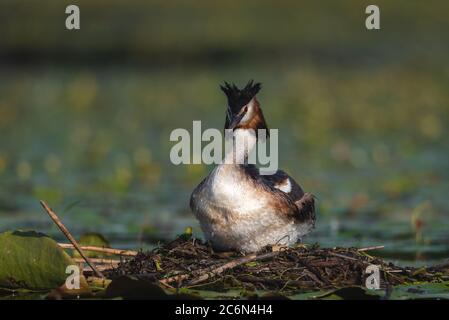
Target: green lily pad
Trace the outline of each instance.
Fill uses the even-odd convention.
[[[391,288],[391,291],[388,295],[385,290],[372,290],[362,287],[354,286],[336,289],[321,294],[313,293],[308,293],[291,296],[288,297],[291,299],[313,299],[336,300],[375,300],[382,299],[397,300],[420,299],[449,299],[449,282],[443,282],[439,283],[428,283],[412,284],[398,285]]]
[[[395,287],[391,294],[389,298],[394,300],[415,299],[449,299],[449,282],[442,282],[440,283],[426,283],[410,285],[400,285]]]
[[[15,231],[8,231],[0,234],[0,287],[14,289],[21,289],[40,290],[57,288],[64,284],[67,277],[66,270],[67,266],[76,264],[67,253],[58,246],[56,242],[45,234],[34,231],[25,231],[17,230]]]
[[[371,290],[362,287],[356,286],[350,286],[348,287],[340,288],[329,292],[324,294],[320,296],[315,297],[319,299],[330,300],[379,300],[381,296],[381,291]]]

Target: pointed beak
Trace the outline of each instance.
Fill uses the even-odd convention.
[[[230,129],[234,130],[239,124],[245,113],[242,112],[236,115],[233,115],[231,122],[229,126],[229,130]]]

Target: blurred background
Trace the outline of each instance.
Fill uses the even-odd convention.
[[[449,256],[449,138],[449,1],[375,1],[381,11],[381,31],[368,31],[365,27],[365,8],[374,1],[274,1],[260,0],[215,2],[203,0],[141,1],[45,1],[1,0],[0,5],[0,231],[19,228],[37,229],[62,240],[60,233],[39,205],[38,199],[46,200],[76,237],[86,232],[101,232],[115,247],[150,248],[158,242],[171,239],[191,225],[197,237],[202,234],[188,206],[191,191],[212,168],[204,165],[174,166],[169,159],[169,133],[176,128],[191,129],[193,120],[203,120],[203,128],[223,128],[226,100],[218,85],[226,80],[242,85],[251,79],[264,83],[259,98],[269,126],[279,129],[280,165],[318,199],[317,230],[304,241],[325,246],[357,246],[386,245],[379,254],[397,263],[412,265],[431,264]],[[65,30],[65,7],[77,3],[81,12],[81,31]]]

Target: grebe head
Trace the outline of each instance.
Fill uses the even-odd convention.
[[[251,79],[244,88],[240,89],[234,84],[230,85],[227,81],[221,88],[226,95],[228,100],[228,105],[226,114],[225,129],[230,129],[234,130],[239,129],[252,129],[256,131],[259,129],[264,129],[268,130],[260,105],[256,98],[256,94],[261,90],[261,83],[255,83]]]

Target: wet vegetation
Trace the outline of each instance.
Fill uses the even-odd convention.
[[[449,161],[448,121],[449,117],[449,21],[443,13],[449,8],[445,2],[377,1],[382,13],[380,32],[368,32],[364,27],[364,4],[359,1],[342,1],[326,4],[309,1],[231,1],[217,5],[204,0],[188,5],[181,1],[111,1],[106,9],[97,1],[79,1],[82,14],[82,28],[79,33],[68,33],[63,27],[63,4],[47,1],[45,5],[13,0],[0,3],[0,37],[3,43],[0,58],[0,230],[32,229],[44,232],[60,243],[67,241],[38,205],[38,199],[46,199],[78,240],[84,233],[101,233],[112,247],[146,252],[175,239],[189,225],[196,237],[202,237],[199,227],[188,208],[189,193],[211,168],[204,165],[174,166],[169,162],[169,133],[176,128],[191,128],[193,120],[202,120],[203,128],[223,128],[226,100],[217,86],[225,80],[242,84],[252,77],[264,84],[259,99],[270,128],[279,128],[279,165],[317,196],[317,230],[303,241],[308,245],[277,254],[276,260],[256,261],[254,267],[243,265],[213,279],[222,285],[219,296],[202,282],[196,293],[206,297],[245,297],[261,290],[288,291],[288,296],[299,299],[308,298],[308,293],[289,291],[294,272],[264,271],[268,282],[244,280],[236,276],[238,271],[251,274],[262,268],[288,262],[310,271],[301,261],[335,263],[356,273],[367,258],[353,249],[338,249],[335,253],[360,258],[360,265],[352,265],[352,260],[328,255],[328,248],[359,248],[383,245],[383,249],[367,253],[393,269],[432,272],[428,267],[444,263],[449,256]],[[391,298],[448,297],[443,277],[439,283],[415,284],[427,280],[406,272],[398,274],[407,278],[402,287],[390,277],[396,291],[388,291]],[[200,263],[225,263],[226,257],[215,256],[200,242],[180,244],[199,257],[183,256],[192,270],[207,266]],[[360,274],[356,282],[349,272],[348,281],[339,283],[344,287],[357,285],[359,289],[340,289],[339,285],[319,286],[328,291],[309,295],[331,298],[354,296],[367,297]],[[181,253],[162,247],[168,259],[163,258],[156,279],[177,271],[188,272],[179,261]],[[154,274],[156,266],[150,261],[156,252],[139,254],[144,270]],[[141,273],[131,260],[120,265],[117,273]],[[187,282],[182,282],[180,292],[190,294]],[[309,274],[295,281],[316,282]],[[110,256],[96,256],[91,258],[121,260]],[[325,267],[319,267],[318,280]]]
[[[269,246],[259,252],[245,255],[235,252],[217,252],[207,244],[187,233],[168,243],[146,252],[122,251],[105,247],[87,246],[80,241],[83,252],[97,251],[97,255],[90,255],[86,260],[78,259],[76,254],[68,255],[63,249],[66,245],[57,243],[43,234],[31,231],[16,231],[0,234],[0,253],[4,258],[0,263],[0,284],[3,289],[0,293],[5,299],[26,298],[69,299],[79,298],[164,299],[330,299],[406,299],[427,298],[448,299],[449,275],[449,264],[445,263],[426,268],[401,267],[372,256],[383,246],[363,248],[321,248],[317,245],[307,245],[299,244],[293,247]],[[77,265],[83,270],[76,289],[72,289],[73,282],[66,280],[67,274],[63,272],[68,266]],[[369,266],[376,266],[378,277],[375,281],[367,271]],[[88,243],[102,241],[102,236],[90,234]],[[115,252],[98,254],[107,250]],[[95,264],[95,268],[90,267],[91,262]]]
[[[259,290],[276,292],[286,295],[292,295],[298,292],[316,291],[317,289],[326,290],[352,286],[365,286],[367,276],[366,269],[368,265],[378,265],[381,271],[380,281],[384,289],[393,285],[421,282],[443,282],[449,280],[448,265],[436,267],[432,269],[402,268],[391,263],[386,263],[379,259],[371,256],[367,252],[377,248],[321,248],[317,245],[309,246],[301,245],[291,248],[275,246],[269,247],[256,254],[244,256],[235,252],[216,252],[209,246],[194,238],[183,236],[167,244],[148,253],[139,253],[132,259],[121,263],[107,274],[113,279],[123,275],[151,275],[168,288],[195,288],[201,290],[221,291],[225,289],[231,290],[240,288],[249,291]]]

